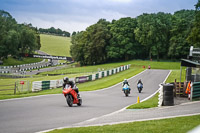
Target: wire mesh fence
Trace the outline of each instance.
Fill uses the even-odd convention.
[[[12,84],[8,84],[0,85],[0,95],[14,95],[12,94],[16,95],[14,94],[26,93],[31,91],[31,86],[30,81],[24,80],[19,80],[17,81]]]

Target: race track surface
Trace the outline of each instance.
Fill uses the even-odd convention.
[[[131,93],[129,97],[125,97],[124,93],[122,91],[122,83],[109,88],[101,90],[96,91],[84,92],[80,92],[81,96],[83,100],[83,105],[80,107],[76,106],[72,107],[68,107],[65,100],[64,96],[62,94],[41,96],[37,97],[25,98],[21,99],[9,100],[4,100],[0,101],[0,133],[12,133],[21,132],[19,133],[35,132],[61,127],[70,126],[87,120],[105,115],[114,112],[123,108],[129,105],[137,102],[137,97],[139,96],[141,100],[151,95],[159,88],[159,84],[163,82],[167,76],[170,70],[147,70],[139,74],[128,80],[131,88]],[[139,94],[136,88],[136,84],[139,79],[142,79],[144,86],[143,90],[141,94]]]

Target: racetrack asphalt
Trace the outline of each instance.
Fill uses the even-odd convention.
[[[137,97],[139,96],[141,100],[153,94],[159,88],[159,84],[163,82],[169,73],[169,70],[147,70],[128,80],[131,88],[131,93],[129,97],[125,97],[122,91],[122,85],[121,83],[108,88],[96,91],[80,92],[83,100],[83,105],[80,107],[76,106],[72,107],[68,107],[65,100],[64,96],[62,94],[39,96],[35,97],[18,99],[10,100],[0,100],[0,133],[14,133],[18,132],[23,133],[32,132],[36,132],[62,127],[78,125],[85,122],[90,122],[91,119],[96,120],[95,118],[100,118],[108,114],[112,113],[137,102]],[[139,94],[136,88],[136,84],[139,79],[142,79],[144,86],[142,93]],[[139,120],[141,115],[139,110],[137,115]],[[150,114],[146,114],[146,116],[151,116]],[[87,125],[87,123],[84,124]]]

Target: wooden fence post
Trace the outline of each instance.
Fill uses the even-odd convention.
[[[14,93],[15,95],[16,93],[16,83],[15,81]]]

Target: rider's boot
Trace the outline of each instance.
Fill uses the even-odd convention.
[[[80,94],[78,92],[77,97],[78,98],[80,98]]]

